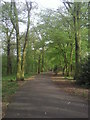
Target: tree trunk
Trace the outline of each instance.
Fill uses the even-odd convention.
[[[26,53],[26,49],[23,50],[22,63],[22,71],[21,76],[21,80],[24,80],[24,75],[25,67],[25,63]]]
[[[65,72],[65,65],[62,70],[64,72],[62,72],[64,76]]]
[[[79,2],[75,2],[74,5],[74,22],[75,36],[75,74],[74,79],[77,79],[79,75],[79,70],[80,66],[79,68],[80,58],[80,44],[81,46],[80,41],[80,3]]]
[[[15,1],[13,0],[11,0],[11,13],[10,18],[14,28],[15,28],[16,32],[17,48],[17,67],[16,80],[21,80],[21,49],[19,35],[19,27],[18,18],[18,14]],[[11,14],[14,13],[14,16]],[[15,22],[14,20],[15,18]]]
[[[40,74],[40,63],[41,59],[39,54],[38,63],[38,74]]]
[[[19,33],[17,31],[17,37],[16,35],[17,41],[17,75],[16,73],[17,77],[16,75],[16,80],[21,80],[21,49],[19,37]]]
[[[70,58],[70,67],[71,77],[72,75],[72,62],[73,50],[73,45],[71,43],[71,47]]]
[[[65,51],[64,55],[64,59],[66,72],[66,75],[69,76],[69,72],[68,65],[67,57],[67,53]]]
[[[88,51],[90,54],[90,0],[88,3],[88,23],[89,21],[88,26],[88,45],[89,51]]]
[[[30,7],[28,3],[29,2],[26,2],[28,14],[28,18],[27,29],[25,37],[25,41],[23,50],[22,59],[22,67],[21,65],[22,71],[21,76],[21,80],[24,80],[24,77],[25,67],[26,53],[27,44],[28,40],[28,36],[30,24],[30,12],[32,8],[32,3],[30,1]]]
[[[12,73],[12,64],[11,60],[10,47],[10,39],[8,37],[7,44],[7,75],[13,74]]]
[[[42,73],[44,70],[44,46],[42,49],[42,60],[41,71]]]
[[[8,27],[6,30],[7,42],[7,75],[13,74],[12,73],[12,66],[11,55],[10,51],[11,47],[11,42],[10,44],[11,40],[10,42],[11,36],[12,34],[14,29],[12,27],[11,33],[10,31],[10,36],[9,34]]]

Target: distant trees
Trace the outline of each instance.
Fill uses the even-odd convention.
[[[87,36],[83,41],[82,38],[83,40],[82,35],[82,31],[83,29],[87,29],[88,17],[87,19],[88,14],[87,16],[88,11],[87,13],[88,8],[87,7],[88,3],[76,2],[72,3],[74,2],[64,1],[66,2],[63,2],[66,9],[68,13],[68,17],[70,15],[71,20],[72,20],[71,22],[67,20],[66,20],[72,28],[71,30],[72,30],[74,34],[74,38],[72,39],[75,39],[75,70],[74,79],[78,80],[78,78],[80,75],[80,67],[81,61],[83,58],[83,57],[81,58],[82,49],[82,45],[85,39],[87,39]],[[71,53],[71,59],[72,57],[72,52]],[[72,69],[72,64],[71,66],[71,71]],[[66,16],[63,17],[66,18]],[[72,22],[73,20],[73,24]],[[87,47],[86,45],[85,47]],[[72,51],[72,47],[71,50]],[[72,46],[72,43],[71,44]]]
[[[46,49],[46,52],[48,56],[48,61],[50,64],[50,66],[48,64],[48,67],[53,67],[54,69],[56,65],[62,68],[63,74],[67,75],[67,76],[71,75],[75,76],[73,77],[78,80],[78,78],[80,75],[80,65],[82,61],[87,55],[88,44],[88,40],[87,35],[88,37],[87,29],[88,31],[87,22],[88,24],[87,11],[87,5],[89,4],[77,2],[73,3],[69,2],[64,2],[64,5],[65,9],[58,9],[57,11],[49,10],[43,11],[40,16],[41,16],[41,25],[38,24],[38,26],[41,26],[44,35],[46,35],[46,42],[48,41],[47,47],[48,51]],[[81,57],[83,53],[83,55],[85,56]],[[85,48],[85,52],[84,50]]]

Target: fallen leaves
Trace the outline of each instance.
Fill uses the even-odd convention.
[[[87,101],[88,99],[88,94],[89,90],[80,86],[79,86],[75,84],[75,80],[70,80],[66,79],[61,75],[62,76],[58,75],[60,76],[53,76],[51,77],[53,82],[56,83],[54,84],[58,86],[60,90],[64,91],[70,94],[79,96],[85,98]]]

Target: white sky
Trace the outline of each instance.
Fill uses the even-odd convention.
[[[40,8],[52,8],[57,9],[60,5],[60,0],[35,0],[38,4]]]
[[[60,6],[61,2],[60,1],[62,0],[32,0],[30,1],[34,1],[37,2],[40,8],[51,8],[54,9],[52,8],[56,9]],[[9,2],[12,0],[5,0],[3,1]],[[26,0],[20,0],[18,1],[24,2]],[[2,1],[3,0],[1,0],[1,1]],[[29,1],[29,0],[28,0],[28,1]]]

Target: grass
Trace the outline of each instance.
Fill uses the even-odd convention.
[[[74,80],[75,79],[71,76],[65,76],[66,79],[70,80]]]
[[[11,75],[9,76],[3,76],[2,79],[2,100],[3,102],[7,102],[9,100],[10,96],[11,96],[15,93],[18,88],[18,82],[17,84],[15,75]],[[14,81],[11,81],[12,80]]]
[[[16,79],[16,75],[11,75],[9,76],[3,76],[2,79],[2,114],[3,118],[7,109],[7,107],[9,103],[10,102],[12,97],[18,89],[19,87],[23,85],[26,81],[18,81],[17,83]],[[32,73],[29,73],[31,74],[25,74],[25,79],[26,79],[36,74]]]
[[[2,101],[5,102],[9,101],[10,97],[11,96],[16,92],[19,87],[19,85],[17,81],[16,80],[16,76],[15,75],[11,75],[9,76],[3,76],[2,79]],[[30,74],[25,74],[25,78],[31,77],[31,76],[35,74],[32,73]]]
[[[18,88],[18,83],[16,81],[12,81],[12,82],[9,80],[4,81],[6,80],[2,81],[2,101],[7,102],[9,100],[10,96],[11,96],[15,93]]]
[[[2,81],[14,80],[15,82],[16,78],[16,75],[11,75],[7,76],[3,76],[2,78]]]

